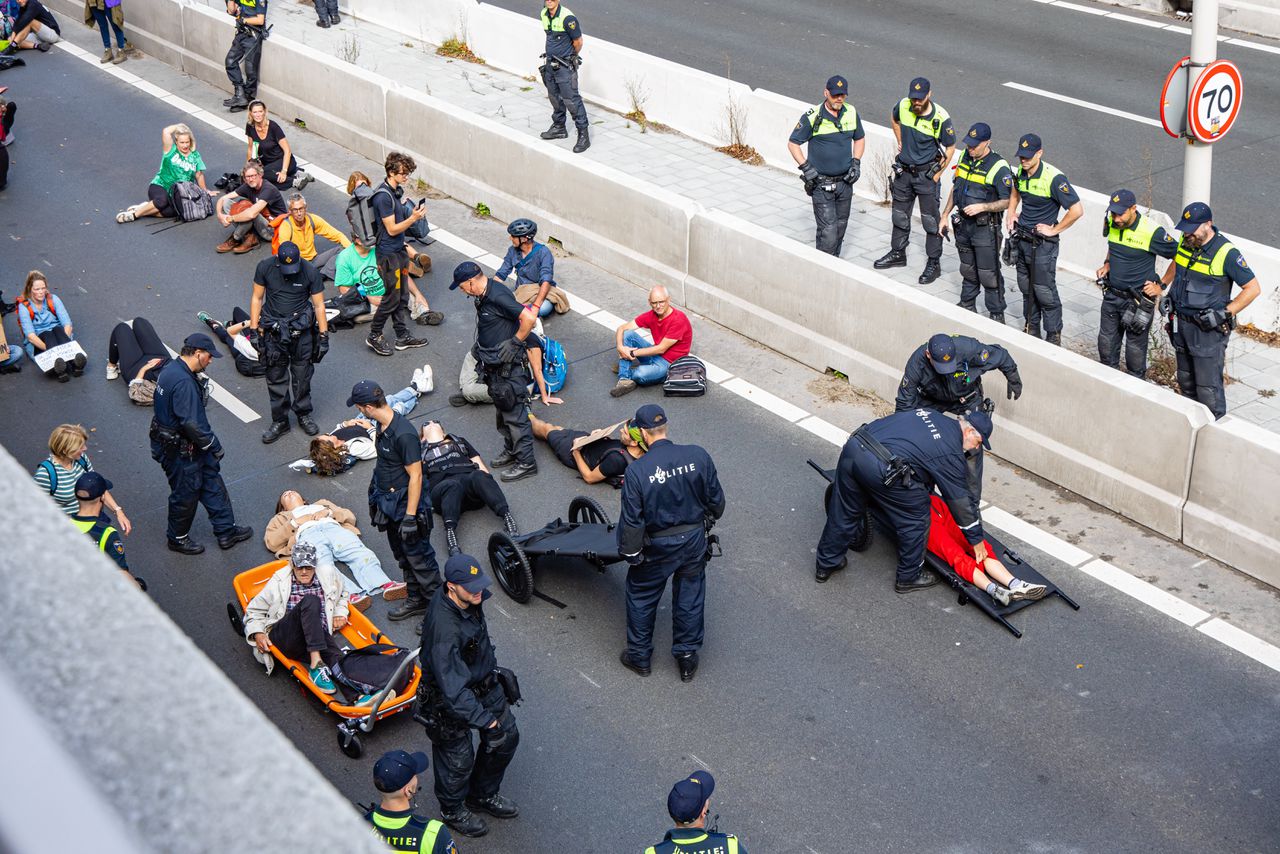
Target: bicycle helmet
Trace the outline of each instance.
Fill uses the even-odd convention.
[[[525,218],[521,218],[510,223],[507,230],[510,236],[518,238],[533,238],[537,233],[537,224],[532,220]]]

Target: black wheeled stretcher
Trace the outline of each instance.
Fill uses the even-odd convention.
[[[958,593],[958,604],[965,605],[971,602],[990,617],[1002,625],[1018,639],[1023,633],[1006,619],[1011,614],[1054,596],[1059,597],[1076,611],[1081,607],[1057,586],[1033,567],[1019,554],[1005,545],[985,528],[983,536],[994,549],[992,556],[1001,561],[1016,576],[1024,581],[1046,585],[1048,593],[1040,600],[1019,600],[1003,606],[986,592],[961,578],[947,561],[926,549],[925,564],[949,583]],[[868,502],[874,527],[896,543],[896,534],[877,504]],[[825,469],[811,459],[807,463],[827,481],[823,502],[824,513],[829,505],[834,486],[835,470]],[[860,551],[870,545],[872,525],[867,525],[864,542],[855,544]]]
[[[564,605],[534,589],[533,572],[543,563],[572,564],[590,567],[603,574],[608,566],[623,561],[617,549],[615,527],[602,507],[593,497],[579,496],[572,499],[568,511],[568,522],[558,518],[539,529],[525,534],[510,535],[502,531],[492,533],[488,545],[488,553],[491,569],[500,586],[515,602],[526,603],[535,595],[560,607]]]

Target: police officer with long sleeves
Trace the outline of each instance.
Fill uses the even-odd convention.
[[[725,497],[709,454],[697,445],[676,445],[667,439],[668,419],[661,406],[649,403],[639,408],[630,424],[639,429],[648,453],[628,466],[621,495],[621,513],[617,531],[618,552],[630,564],[626,584],[627,644],[620,657],[622,665],[642,676],[649,676],[653,631],[657,608],[668,579],[673,577],[673,652],[682,682],[693,680],[704,635],[705,569],[710,553],[708,530],[725,510]]]
[[[990,148],[991,128],[985,122],[974,123],[964,137],[965,152],[958,162],[950,195],[943,214],[940,228],[945,237],[950,217],[953,225],[962,281],[959,306],[975,312],[978,294],[983,293],[985,306],[992,320],[1002,324],[1007,306],[1000,263],[1001,244],[1000,213],[1008,208],[1013,182],[1010,167],[1004,159]]]
[[[1135,193],[1123,187],[1112,194],[1103,228],[1108,244],[1107,256],[1097,272],[1098,282],[1103,291],[1098,340],[1099,361],[1111,367],[1119,368],[1120,353],[1123,346],[1126,372],[1141,379],[1146,377],[1149,333],[1156,309],[1155,297],[1161,292],[1155,269],[1155,257],[1173,258],[1177,251],[1177,241],[1153,220],[1138,213]]]
[[[208,379],[202,375],[213,359],[222,357],[212,340],[202,332],[185,338],[178,358],[169,362],[159,373],[154,396],[154,411],[150,431],[151,456],[162,466],[171,489],[168,505],[167,538],[169,550],[188,555],[201,554],[205,546],[189,537],[198,504],[203,504],[209,516],[219,547],[225,550],[251,537],[252,528],[236,525],[229,495],[220,473],[220,462],[224,452],[208,420],[205,407],[208,394]]]
[[[1237,324],[1237,315],[1259,295],[1261,288],[1256,276],[1239,251],[1213,223],[1211,208],[1204,202],[1193,202],[1185,208],[1176,226],[1183,235],[1173,262],[1165,272],[1162,283],[1171,286],[1167,292],[1169,313],[1167,329],[1175,352],[1177,380],[1182,395],[1199,401],[1209,408],[1217,420],[1226,414],[1223,372],[1230,333]],[[1241,291],[1232,299],[1232,285],[1239,287]]]
[[[891,115],[892,128],[898,143],[898,153],[893,166],[892,190],[892,234],[890,251],[873,263],[876,270],[906,265],[906,248],[909,242],[912,209],[919,198],[922,227],[925,233],[927,263],[917,282],[928,285],[939,277],[942,248],[941,218],[939,212],[941,177],[954,152],[956,136],[952,122],[946,110],[932,102],[930,81],[918,76],[909,83],[907,96],[900,101]]]
[[[257,96],[262,46],[267,35],[266,18],[268,1],[264,0],[226,0],[226,13],[235,18],[235,36],[225,59],[226,74],[234,89],[233,95],[222,102],[231,112],[244,111]],[[243,74],[240,68],[243,61]]]
[[[867,548],[870,504],[878,506],[895,532],[899,555],[894,591],[906,593],[932,586],[938,582],[937,575],[923,572],[932,494],[936,486],[967,541],[974,546],[979,564],[986,557],[977,486],[970,477],[966,456],[981,447],[988,448],[993,426],[989,415],[981,410],[955,421],[934,410],[923,408],[894,414],[862,426],[849,437],[841,452],[827,510],[827,518],[817,549],[815,580],[822,583],[847,565],[847,550]]]
[[[825,100],[802,115],[788,141],[788,149],[800,170],[805,190],[812,199],[816,225],[816,249],[839,257],[847,227],[852,201],[852,187],[860,178],[860,163],[865,147],[865,129],[861,126],[856,109],[846,102],[848,91],[847,78],[837,75],[829,79],[824,90]],[[806,142],[808,146],[808,154],[801,148]]]
[[[939,333],[933,336],[913,352],[906,365],[895,404],[895,411],[900,412],[921,408],[927,408],[962,415],[983,407],[985,399],[981,376],[990,370],[999,370],[1005,375],[1008,399],[1020,398],[1023,387],[1014,358],[1002,346],[983,343],[972,337]]]
[[[423,622],[420,683],[416,719],[422,723],[433,746],[435,789],[444,822],[460,834],[473,837],[487,833],[487,823],[472,811],[479,810],[498,818],[515,818],[519,812],[516,803],[498,793],[504,776],[519,743],[519,733],[509,704],[518,702],[518,684],[510,671],[499,668],[483,611],[483,601],[491,595],[490,580],[475,557],[462,553],[451,556],[445,566],[445,583],[433,597]],[[478,731],[481,750],[477,756],[470,732],[472,728]]]
[[[577,132],[577,140],[573,148],[574,153],[580,153],[590,148],[589,125],[584,103],[578,88],[578,69],[582,62],[580,55],[583,44],[583,35],[580,23],[576,16],[558,0],[544,0],[544,8],[540,14],[541,24],[546,36],[544,59],[546,63],[539,68],[553,109],[552,123],[548,130],[540,134],[541,139],[548,140],[567,138],[566,119],[568,113],[572,112]]]

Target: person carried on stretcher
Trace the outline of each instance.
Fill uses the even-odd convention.
[[[942,497],[936,494],[931,497],[931,514],[926,549],[947,563],[961,578],[983,590],[1004,607],[1018,600],[1039,600],[1047,594],[1048,588],[1042,584],[1025,582],[1014,576],[994,555],[996,551],[988,541],[983,541],[986,553],[981,563],[976,559],[973,546],[968,543]]]

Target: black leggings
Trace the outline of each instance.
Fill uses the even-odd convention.
[[[149,321],[141,317],[136,317],[131,325],[121,322],[114,328],[110,336],[108,361],[118,367],[122,376],[131,381],[136,378],[138,372],[145,363],[155,358],[169,359],[168,352]]]
[[[508,503],[500,487],[489,473],[477,471],[449,475],[428,489],[432,505],[442,518],[446,527],[457,527],[462,512],[486,506],[501,518],[509,511]]]

